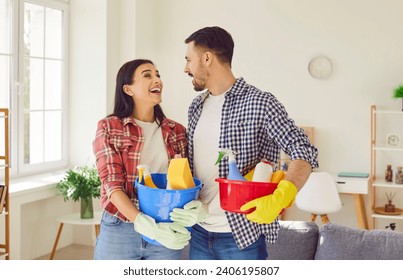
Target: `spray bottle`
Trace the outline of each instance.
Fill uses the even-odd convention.
[[[147,165],[138,165],[137,168],[139,171],[139,176],[138,174],[139,181],[140,183],[143,179],[144,181],[144,185],[151,188],[158,188],[153,181],[151,175],[149,171],[149,166]]]
[[[240,173],[238,169],[233,151],[229,149],[220,148],[218,158],[215,164],[217,164],[226,156],[228,157],[228,161],[229,171],[227,178],[229,180],[239,180],[246,181],[246,180]]]
[[[252,179],[252,181],[257,182],[270,182],[273,173],[273,169],[269,161],[263,159],[256,165]]]

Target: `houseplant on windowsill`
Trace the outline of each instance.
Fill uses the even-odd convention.
[[[393,93],[393,98],[401,98],[402,100],[402,112],[403,110],[403,85],[399,85],[399,86],[395,88],[393,92],[394,94]]]
[[[80,216],[82,219],[93,218],[94,214],[93,209],[93,204],[92,199],[100,197],[100,189],[101,183],[98,174],[97,169],[93,166],[94,167],[85,166],[80,167],[75,167],[67,171],[63,179],[58,183],[56,187],[60,194],[63,195],[64,201],[72,200],[76,201],[80,200]]]

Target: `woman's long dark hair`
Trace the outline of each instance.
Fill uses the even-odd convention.
[[[120,118],[128,117],[132,115],[134,107],[134,102],[133,98],[125,93],[123,89],[123,85],[131,85],[133,82],[133,76],[136,70],[140,65],[145,64],[154,64],[151,60],[143,59],[137,59],[124,63],[126,64],[122,65],[117,74],[116,81],[114,108],[113,112],[110,116],[116,116]],[[166,117],[160,105],[158,103],[154,108],[154,118],[158,125],[161,125],[164,118]]]

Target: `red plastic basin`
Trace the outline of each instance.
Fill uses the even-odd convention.
[[[220,199],[220,204],[221,208],[227,211],[232,212],[244,214],[252,213],[255,209],[250,209],[247,211],[240,211],[241,206],[250,201],[260,197],[272,194],[277,187],[277,183],[262,182],[258,182],[235,180],[228,180],[224,178],[217,178],[215,181],[219,183]]]

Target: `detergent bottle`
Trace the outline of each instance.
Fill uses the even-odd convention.
[[[273,169],[269,161],[262,159],[256,166],[253,174],[252,181],[257,182],[270,182],[273,173]]]
[[[226,156],[228,157],[228,161],[229,171],[227,178],[229,180],[239,180],[246,181],[246,180],[240,173],[238,169],[233,151],[229,149],[220,148],[218,158],[215,164],[217,164]]]
[[[151,175],[149,171],[149,166],[147,165],[138,165],[137,168],[139,171],[139,176],[138,174],[139,181],[140,183],[143,179],[144,181],[144,185],[151,188],[158,188],[153,181]]]

